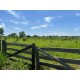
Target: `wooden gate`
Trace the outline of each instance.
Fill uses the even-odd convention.
[[[24,44],[14,43],[7,43],[6,41],[2,40],[2,53],[7,55],[10,60],[17,61],[17,60],[11,58],[11,57],[15,57],[20,58],[31,61],[32,64],[31,69],[34,70],[35,68],[35,44],[30,44],[32,45],[28,44]],[[10,46],[13,45],[11,46],[16,46],[25,47],[21,49],[20,50],[12,48],[6,48],[10,45]],[[26,56],[18,55],[21,53],[27,54],[31,55],[31,58]],[[8,51],[9,50],[15,51],[14,52],[10,54]],[[27,50],[32,49],[29,51]]]
[[[31,61],[31,69],[33,70],[37,69],[35,70],[41,70],[41,66],[47,66],[48,67],[57,69],[62,70],[75,70],[75,68],[72,68],[74,67],[68,64],[73,64],[80,65],[80,59],[75,59],[65,58],[55,57],[53,54],[53,56],[47,52],[49,51],[53,51],[62,52],[66,52],[66,54],[70,53],[71,54],[80,54],[80,49],[72,49],[58,48],[40,48],[36,46],[34,45],[36,44],[30,44],[32,45],[28,44],[24,44],[14,43],[9,43],[3,40],[2,39],[2,43],[1,41],[0,44],[2,44],[2,46],[0,46],[0,50],[2,50],[3,54],[9,55],[8,56],[8,57],[10,60],[17,61],[11,58],[12,56],[20,58]],[[20,46],[25,48],[19,49],[21,50],[15,49],[10,47],[9,49],[8,46],[8,45],[13,46]],[[21,52],[22,54],[22,52],[26,54],[30,54],[31,56],[31,57],[19,55]],[[52,64],[48,63],[49,62],[51,61],[55,61],[61,65],[57,65],[53,63]],[[14,52],[11,54],[7,51],[9,50],[13,50]],[[47,60],[47,61],[46,63],[46,61],[41,61],[41,59]],[[27,50],[31,49],[30,50],[30,51]]]

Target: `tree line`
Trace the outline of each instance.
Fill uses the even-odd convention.
[[[72,39],[76,40],[74,39],[80,39],[80,36],[53,36],[55,35],[51,36],[52,35],[47,36],[43,36],[33,35],[34,36],[26,35],[27,34],[23,31],[19,32],[18,34],[16,33],[11,33],[8,35],[6,36],[9,37],[19,37],[23,38],[30,37],[34,37],[39,38],[40,37],[44,38],[48,39],[47,38],[52,39],[56,39],[59,40],[57,39],[66,40],[74,40]],[[0,28],[0,36],[4,36],[4,29],[2,28]]]

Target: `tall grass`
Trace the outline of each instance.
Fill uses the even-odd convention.
[[[24,65],[24,63],[22,62],[13,62],[6,57],[8,56],[3,55],[0,51],[0,70],[24,70],[29,69],[29,66],[28,65]]]

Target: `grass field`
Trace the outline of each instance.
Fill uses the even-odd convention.
[[[14,42],[19,43],[30,44],[35,43],[37,45],[35,46],[42,47],[54,47],[67,48],[80,48],[80,40],[79,39],[73,40],[74,39],[68,40],[55,39],[45,38],[37,38],[33,37],[35,38],[26,38],[26,41],[22,41],[24,40],[21,38],[17,41],[16,42],[16,38],[9,38],[5,41],[10,42]]]
[[[44,38],[38,37],[40,38],[33,37],[27,38],[24,40],[21,38],[17,39],[15,38],[11,38],[9,37],[5,40],[8,42],[20,43],[25,44],[30,44],[35,43],[37,47],[38,45],[39,48],[44,47],[50,47],[48,48],[52,47],[51,48],[55,47],[62,48],[80,48],[80,39],[70,39],[70,40],[68,39],[64,40],[60,39],[48,38]],[[68,53],[68,54],[65,52],[61,52],[49,51],[48,53],[52,55],[53,56],[63,58],[79,59],[80,59],[80,55],[78,54],[74,54]],[[54,61],[49,61],[41,59],[42,62],[46,62],[54,64],[60,64]],[[69,64],[72,66],[77,69],[80,69],[80,65]],[[11,47],[16,49],[20,49],[23,47],[19,47],[15,46],[17,47],[12,46],[7,46],[11,48]],[[26,55],[21,53],[21,55],[32,57],[30,55]],[[51,69],[53,68],[43,67],[43,69]],[[12,51],[8,51],[11,52],[12,54]]]

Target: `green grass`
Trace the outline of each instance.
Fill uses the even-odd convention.
[[[29,65],[25,65],[23,62],[23,61],[18,62],[14,62],[8,59],[6,55],[5,55],[0,52],[0,70],[26,70],[30,69],[30,66]]]
[[[16,42],[16,38],[10,38],[10,37],[5,41],[10,42],[12,42],[26,44],[30,44],[34,43],[37,45],[35,46],[42,47],[50,47],[48,48],[52,47],[51,48],[55,47],[62,48],[80,48],[80,40],[79,39],[73,40],[65,40],[57,39],[53,40],[55,39],[45,38],[31,38],[33,37],[29,38],[26,38],[26,41],[22,41],[24,40],[21,38],[17,41]],[[63,52],[61,52],[49,51],[48,53],[52,55],[53,56],[63,58],[76,59],[80,59],[80,55],[79,54],[75,54]],[[60,64],[54,61],[43,60],[45,59],[41,60],[43,62],[47,62],[53,64]],[[24,47],[14,46],[9,46],[8,47],[17,49],[21,49]],[[72,64],[68,64],[70,65],[77,69],[80,69],[79,65]],[[19,54],[21,55],[30,57],[32,56],[27,54],[21,53]],[[51,69],[53,68],[43,67],[40,69]],[[10,50],[10,51],[7,52],[12,53],[14,52]],[[27,62],[31,63],[28,61],[27,61]],[[25,61],[24,59],[23,61]]]
[[[79,41],[78,39],[76,44],[76,40],[57,40],[56,38],[56,40],[48,38],[27,38],[26,41],[22,41],[24,40],[20,38],[17,42],[16,39],[17,38],[9,38],[5,41],[10,42],[21,43],[26,44],[30,44],[35,43],[37,45],[35,46],[42,47],[55,47],[68,48],[80,48],[80,39]]]

